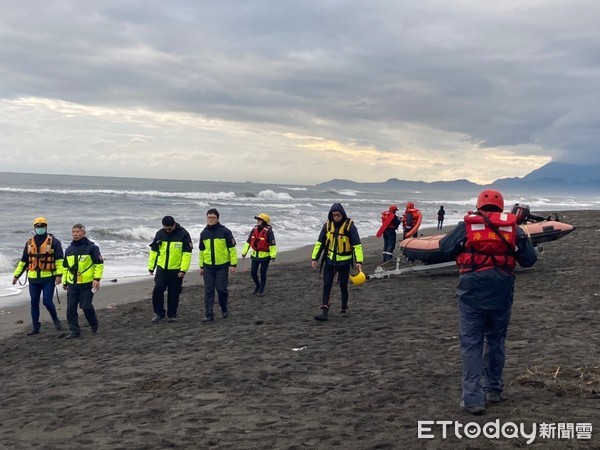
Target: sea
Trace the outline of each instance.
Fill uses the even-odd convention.
[[[436,227],[437,211],[442,204],[446,211],[445,225],[452,225],[461,220],[467,210],[474,209],[477,192],[440,192],[396,191],[372,188],[366,189],[335,189],[318,185],[269,184],[248,182],[183,181],[179,180],[12,173],[0,172],[0,203],[2,210],[0,221],[0,309],[28,299],[27,287],[12,284],[12,273],[33,230],[33,218],[45,216],[49,224],[48,231],[62,241],[64,249],[69,243],[72,224],[81,223],[87,227],[87,236],[99,246],[105,260],[104,279],[126,282],[149,276],[146,268],[149,246],[165,215],[170,215],[190,232],[194,242],[193,267],[197,267],[198,243],[199,234],[205,226],[206,211],[211,207],[219,210],[221,223],[231,229],[237,241],[239,255],[259,212],[270,214],[279,252],[314,243],[333,202],[341,202],[362,236],[373,236],[379,228],[381,212],[396,203],[402,212],[407,201],[412,201],[423,213],[423,227]],[[600,209],[600,197],[588,196],[532,195],[522,194],[506,195],[506,204],[527,203],[533,211],[558,211],[585,209]]]

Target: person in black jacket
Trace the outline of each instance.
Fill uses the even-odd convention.
[[[444,206],[442,205],[441,204],[440,208],[437,213],[437,229],[440,230],[443,228],[443,225],[445,213]]]
[[[236,242],[230,230],[219,222],[219,213],[217,209],[211,207],[206,214],[207,225],[200,234],[199,251],[199,260],[200,272],[204,280],[205,294],[204,298],[205,308],[205,317],[201,320],[205,324],[215,321],[213,311],[215,292],[216,291],[223,318],[227,318],[229,314],[228,301],[228,280],[229,272],[235,273],[237,264]]]
[[[86,237],[86,227],[79,223],[72,226],[72,241],[65,251],[63,266],[63,288],[67,290],[67,316],[70,332],[66,339],[80,338],[80,329],[78,319],[78,306],[82,309],[93,333],[98,332],[98,321],[93,303],[94,293],[99,289],[104,268],[103,258],[97,245]]]
[[[187,230],[179,225],[172,216],[165,216],[162,220],[162,229],[158,230],[152,243],[148,262],[149,274],[154,275],[155,284],[152,295],[152,302],[155,315],[151,322],[155,324],[159,323],[165,318],[164,293],[168,289],[166,317],[170,323],[176,320],[180,295],[184,277],[190,266],[193,245],[190,235]]]
[[[338,281],[341,293],[341,309],[340,314],[346,315],[348,308],[348,301],[349,297],[348,284],[351,266],[356,262],[356,266],[359,272],[362,272],[363,254],[361,240],[357,229],[353,222],[347,215],[341,203],[334,203],[330,209],[327,222],[323,225],[316,243],[313,249],[311,265],[313,269],[318,269],[318,260],[323,256],[322,268],[323,272],[323,284],[321,314],[314,316],[316,321],[328,321],[331,290],[337,273]]]

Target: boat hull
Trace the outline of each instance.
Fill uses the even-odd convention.
[[[439,241],[446,235],[434,235],[424,237],[403,239],[400,243],[400,249],[403,255],[410,260],[419,261],[425,264],[435,264],[453,260],[442,253],[439,247]],[[540,222],[525,224],[520,226],[531,239],[534,247],[541,243],[557,240],[577,229],[569,224],[556,221],[542,221]]]

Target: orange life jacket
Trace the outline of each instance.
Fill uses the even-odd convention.
[[[268,233],[271,229],[271,227],[267,225],[261,228],[255,226],[253,229],[250,242],[250,245],[253,250],[261,252],[269,252],[270,246],[268,238]]]
[[[418,219],[421,214],[420,210],[415,208],[405,209],[405,215],[402,216],[403,229],[404,228],[408,226],[407,222],[406,213],[410,213],[412,217],[412,220],[410,226],[411,228],[415,227],[418,222]]]
[[[390,215],[394,215],[396,214],[388,210],[387,210],[383,212],[382,211],[381,218],[382,223],[385,223],[388,219]],[[391,229],[395,230],[398,228],[397,227],[394,223],[394,222],[393,218],[389,224],[388,223],[387,229]]]
[[[464,217],[467,237],[466,235],[465,250],[457,256],[456,261],[461,274],[476,271],[481,271],[498,268],[512,274],[515,264],[515,253],[517,237],[516,228],[516,215],[508,213],[491,212],[493,213],[485,213],[491,223],[506,240],[501,239],[481,214],[470,214]]]
[[[53,239],[53,235],[49,234],[39,247],[36,244],[34,237],[31,237],[28,241],[27,246],[28,250],[28,271],[47,271],[52,272],[56,270],[56,262],[54,256],[54,251],[52,247]]]

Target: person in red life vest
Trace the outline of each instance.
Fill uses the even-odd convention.
[[[411,237],[418,237],[418,231],[421,221],[421,214],[420,210],[416,209],[413,202],[407,202],[405,212],[402,218],[403,229],[404,235],[403,234],[404,239]]]
[[[29,281],[29,290],[31,301],[32,330],[26,334],[31,335],[38,334],[41,326],[40,320],[40,296],[42,296],[43,302],[51,317],[57,330],[62,329],[53,300],[56,285],[62,283],[63,261],[63,251],[61,243],[57,238],[47,232],[48,222],[43,216],[34,219],[33,225],[35,234],[28,239],[21,257],[14,271],[12,283],[14,286],[22,274],[26,271]]]
[[[362,245],[358,231],[352,220],[348,217],[341,203],[334,203],[330,209],[327,220],[323,226],[313,250],[311,265],[313,269],[318,269],[318,260],[322,257],[323,283],[321,313],[313,318],[318,321],[327,321],[329,312],[331,291],[336,274],[338,275],[338,282],[341,292],[341,314],[346,314],[348,309],[348,284],[351,266],[356,262],[356,268],[362,273],[363,254]]]
[[[395,205],[391,205],[388,210],[383,212],[381,215],[382,224],[388,224],[383,233],[384,244],[383,249],[383,262],[393,259],[393,254],[396,244],[397,236],[396,231],[401,223],[400,218],[396,214],[398,207]]]
[[[461,409],[472,414],[484,413],[486,402],[495,403],[501,402],[504,385],[502,375],[505,363],[505,342],[512,309],[515,279],[514,268],[517,263],[525,268],[535,265],[537,256],[531,241],[522,229],[516,225],[516,215],[504,212],[504,201],[501,192],[489,189],[481,192],[477,200],[477,211],[468,213],[456,227],[440,241],[440,250],[447,255],[455,258],[459,269],[459,279],[456,291],[459,301],[459,336],[462,359],[462,396]]]
[[[262,297],[264,293],[267,279],[267,272],[270,262],[275,260],[277,252],[275,237],[270,222],[271,219],[269,215],[262,213],[254,217],[258,221],[251,231],[242,251],[242,257],[245,258],[248,252],[251,251],[251,276],[255,284],[255,288],[252,294],[257,294]],[[259,267],[260,269],[260,281],[258,274]]]

